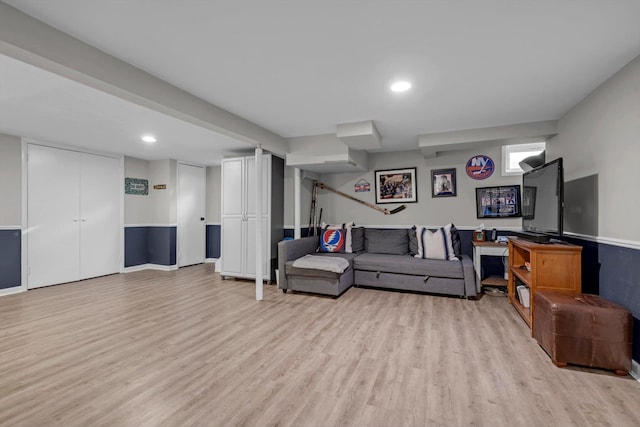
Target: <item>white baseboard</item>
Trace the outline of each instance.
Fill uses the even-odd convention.
[[[19,293],[26,291],[22,286],[15,286],[15,287],[0,289],[0,296],[4,296]]]
[[[168,265],[148,264],[143,264],[124,268],[122,272],[124,273],[128,273],[145,270],[152,269],[150,270],[170,271],[177,270],[179,266],[175,265],[167,266]]]
[[[630,375],[635,379],[640,382],[640,363],[639,363],[632,359],[632,365]]]
[[[222,263],[218,262],[221,260],[218,258],[206,258],[205,261],[205,263],[214,263],[215,265],[214,271],[216,272],[220,272],[220,264]]]

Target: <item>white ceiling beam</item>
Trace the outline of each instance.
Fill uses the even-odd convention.
[[[382,147],[381,138],[379,133],[373,121],[362,121],[360,122],[337,124],[337,138],[349,147],[358,150],[363,150],[378,149]]]
[[[440,152],[459,150],[475,149],[490,146],[536,142],[545,141],[558,133],[557,120],[550,120],[510,125],[445,132],[419,135],[419,147],[425,158],[435,157]]]
[[[239,140],[253,146],[260,144],[267,150],[280,155],[286,155],[288,145],[282,137],[260,126],[197,97],[152,75],[50,26],[0,1],[0,53],[14,58],[131,102]]]

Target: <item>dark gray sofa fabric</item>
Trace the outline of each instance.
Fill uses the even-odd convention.
[[[408,235],[406,229],[381,229],[365,228],[364,239],[364,248],[366,252],[371,253],[383,254],[404,255],[409,253],[409,244]]]
[[[464,279],[454,279],[446,278],[417,276],[405,274],[397,274],[393,273],[356,270],[354,273],[354,281],[357,286],[369,286],[379,288],[393,289],[458,296],[466,296],[465,291]]]
[[[390,273],[394,273],[425,276],[434,276],[461,279],[464,277],[461,262],[455,261],[428,259],[421,259],[405,255],[391,255],[372,253],[363,253],[356,258],[354,262],[354,269],[370,271],[382,271]]]

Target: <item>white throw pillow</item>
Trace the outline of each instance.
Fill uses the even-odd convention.
[[[345,253],[353,253],[352,248],[352,236],[351,229],[354,225],[354,221],[346,223],[333,225],[322,222],[321,225],[321,230],[327,230],[344,229],[346,230]]]
[[[432,259],[453,260],[458,260],[454,252],[452,243],[451,232],[452,223],[451,223],[439,228],[433,232],[427,228],[422,226],[416,226],[416,235],[418,242],[418,253],[415,257],[424,259],[428,258]]]

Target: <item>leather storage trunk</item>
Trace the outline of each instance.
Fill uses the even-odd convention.
[[[567,363],[613,370],[619,375],[627,375],[631,368],[632,334],[632,316],[628,310],[599,296],[587,294],[574,294],[550,291],[539,291],[534,294],[533,336],[549,355],[556,366],[564,367]]]

